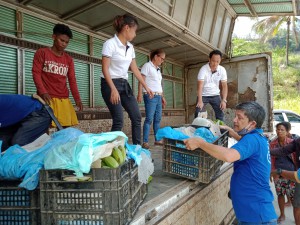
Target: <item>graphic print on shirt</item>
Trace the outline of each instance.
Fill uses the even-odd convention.
[[[69,69],[68,65],[61,63],[60,63],[53,61],[45,61],[43,67],[43,71],[46,72],[59,75],[66,76],[67,76],[68,72],[68,67]]]

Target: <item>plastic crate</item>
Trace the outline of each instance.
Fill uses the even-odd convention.
[[[218,171],[223,164],[223,161],[217,159],[211,156],[204,151],[200,149],[196,149],[193,151],[187,150],[183,141],[175,140],[166,138],[164,139],[163,156],[163,170],[168,173],[173,174],[193,180],[196,180],[202,183],[209,183]],[[214,144],[226,147],[228,146],[228,131],[226,131],[212,144]]]
[[[138,182],[140,186],[136,183],[138,174],[138,167],[133,165],[133,161],[129,161],[115,169],[92,169],[88,176],[91,176],[91,181],[64,181],[64,177],[73,175],[73,171],[65,170],[40,170],[41,216],[42,225],[118,225],[129,224],[133,217],[137,209],[145,197],[147,193],[145,185]],[[135,205],[131,204],[135,201]]]
[[[0,180],[0,225],[41,225],[40,219],[39,196],[39,190],[37,189],[33,191],[29,191],[25,189],[17,187],[21,181]]]

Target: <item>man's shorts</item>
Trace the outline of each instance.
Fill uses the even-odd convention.
[[[274,182],[277,195],[286,195],[291,198],[293,198],[295,190],[295,182],[288,179],[282,178],[284,177],[279,177],[278,180],[277,180]]]
[[[56,98],[52,98],[52,100],[50,103],[50,105],[53,110],[55,116],[58,120],[60,124],[64,127],[66,127],[73,126],[78,124],[78,121],[76,113],[74,108],[69,98],[63,99]],[[56,127],[55,123],[52,120],[52,127]]]

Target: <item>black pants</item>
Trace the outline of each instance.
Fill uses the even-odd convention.
[[[224,121],[224,112],[220,109],[221,99],[219,95],[215,96],[202,96],[202,100],[204,105],[201,111],[200,108],[196,107],[195,114],[195,118],[198,117],[198,113],[206,111],[206,104],[210,104],[214,110],[216,119],[218,119]],[[197,105],[198,100],[198,96],[196,102]]]
[[[133,144],[141,144],[141,115],[137,101],[129,84],[127,80],[123,79],[114,79],[112,80],[115,86],[119,93],[120,97],[120,102],[115,105],[110,102],[111,90],[104,78],[101,78],[101,90],[102,96],[111,114],[113,121],[111,131],[121,131],[123,127],[124,118],[123,117],[123,111],[122,106],[128,114],[131,121],[132,135],[132,140]]]
[[[32,142],[43,134],[47,132],[51,122],[51,118],[44,107],[40,110],[38,110],[31,113],[19,122],[16,124],[6,127],[0,128],[0,140],[2,141],[2,145],[1,150],[4,151],[9,147],[13,145],[17,144],[21,146],[28,144]]]

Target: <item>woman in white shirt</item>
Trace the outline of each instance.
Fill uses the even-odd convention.
[[[147,85],[155,96],[151,98],[144,88],[142,91],[142,84],[139,85],[139,89],[138,102],[141,102],[142,94],[143,90],[143,100],[144,98],[146,116],[143,127],[143,143],[142,147],[148,149],[149,145],[148,141],[150,128],[153,121],[153,127],[155,140],[154,144],[158,145],[162,145],[162,141],[157,141],[155,136],[157,131],[160,127],[160,123],[162,115],[162,108],[166,106],[166,101],[163,95],[162,78],[161,72],[159,67],[164,61],[166,56],[164,50],[158,49],[151,52],[150,57],[150,61],[144,64],[141,70],[142,75]]]
[[[149,88],[146,85],[137,66],[135,59],[135,52],[133,46],[130,42],[135,38],[138,25],[138,20],[132,15],[126,14],[122,16],[116,16],[114,20],[114,27],[117,33],[113,37],[104,43],[102,53],[102,69],[103,75],[101,81],[101,90],[102,96],[111,114],[113,121],[111,131],[121,131],[123,126],[123,112],[122,105],[127,112],[131,121],[132,127],[132,140],[133,144],[141,144],[141,115],[137,101],[128,82],[128,71],[129,67],[138,80],[140,81],[151,98],[153,95]]]

